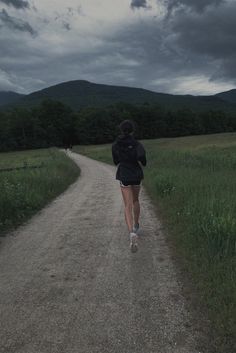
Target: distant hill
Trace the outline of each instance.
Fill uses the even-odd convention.
[[[6,91],[0,91],[0,106],[2,106],[8,104],[13,103],[17,101],[25,95],[17,93],[16,92]]]
[[[216,97],[218,97],[223,100],[231,103],[236,104],[236,89],[233,89],[231,90],[217,94],[216,93]]]
[[[170,94],[159,93],[139,88],[125,87],[91,83],[83,80],[76,80],[58,84],[30,94],[25,96],[18,101],[16,105],[26,106],[30,107],[31,106],[37,105],[44,99],[49,98],[60,101],[68,105],[75,110],[88,106],[104,106],[120,102],[125,102],[133,104],[142,104],[147,103],[154,104],[158,104],[173,110],[181,108],[190,108],[194,110],[199,111],[214,109],[215,110],[236,111],[236,102],[234,104],[221,98],[219,95],[211,96],[174,95]]]

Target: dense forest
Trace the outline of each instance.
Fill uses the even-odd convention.
[[[171,137],[236,131],[236,118],[234,114],[230,114],[219,110],[211,110],[203,112],[195,112],[190,109],[181,109],[172,111],[157,105],[147,104],[139,105],[134,105],[126,103],[118,103],[104,107],[91,107],[84,108],[77,112],[62,103],[48,99],[36,107],[26,108],[13,108],[7,111],[0,112],[0,151],[39,148],[53,146],[64,146],[70,144],[91,144],[108,143],[113,141],[119,132],[118,126],[121,121],[125,119],[130,119],[134,121],[137,126],[136,138],[143,139],[165,137]]]

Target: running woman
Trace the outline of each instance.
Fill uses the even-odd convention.
[[[140,209],[139,196],[141,185],[141,181],[144,177],[143,171],[140,163],[144,166],[146,166],[146,154],[143,145],[134,138],[134,126],[133,122],[129,120],[125,120],[119,126],[122,134],[116,139],[112,146],[113,163],[118,166],[116,175],[116,179],[120,181],[120,185],[125,207],[125,218],[130,236],[130,248],[132,252],[136,252],[138,249],[138,235],[139,225]]]

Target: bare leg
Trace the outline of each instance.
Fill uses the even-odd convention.
[[[133,202],[132,191],[131,187],[121,187],[121,190],[124,202],[125,208],[125,218],[126,222],[129,232],[132,232],[133,230]]]
[[[133,205],[134,221],[135,224],[137,224],[139,223],[140,211],[139,194],[140,192],[140,186],[132,186],[132,191]]]

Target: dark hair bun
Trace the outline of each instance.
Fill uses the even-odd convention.
[[[132,121],[128,120],[124,120],[120,125],[119,127],[121,131],[124,135],[127,135],[133,132],[134,132],[134,125]]]

